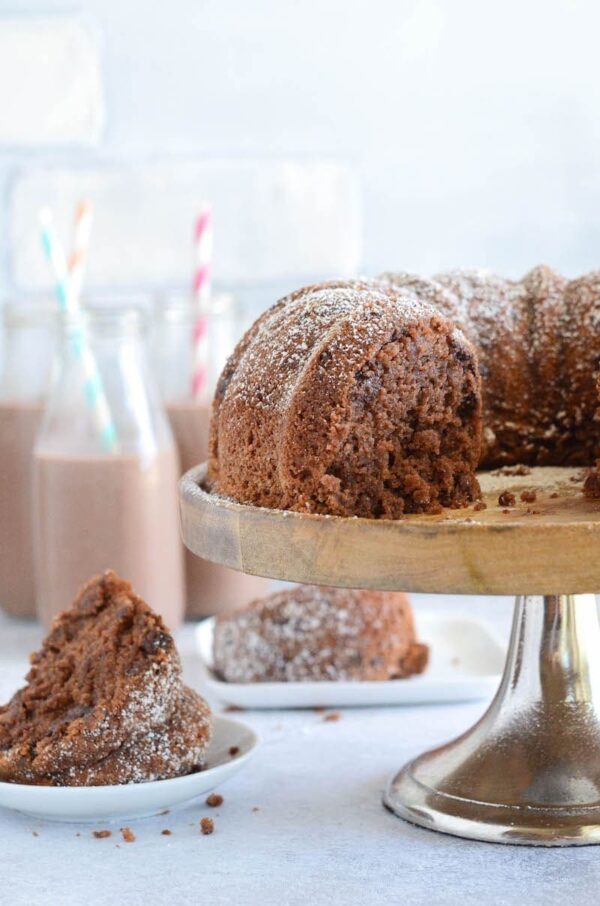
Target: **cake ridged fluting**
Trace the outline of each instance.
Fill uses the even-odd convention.
[[[226,366],[217,387],[213,413],[209,483],[217,491],[242,502],[307,512],[394,518],[408,512],[438,512],[441,506],[464,506],[479,494],[474,469],[516,465],[592,466],[600,455],[599,380],[600,342],[600,272],[569,281],[545,266],[538,266],[517,281],[479,270],[453,271],[428,279],[412,274],[387,272],[375,281],[340,281],[299,289],[263,314],[241,341]],[[599,471],[592,472],[585,485],[588,496],[600,496]]]
[[[400,593],[341,589],[313,586],[298,586],[255,601],[239,612],[217,618],[213,646],[214,669],[228,682],[372,681],[399,678],[422,672],[427,664],[428,648],[416,640],[411,606],[407,597]]]
[[[132,590],[130,585],[109,571],[91,580],[82,588],[72,607],[57,617],[40,651],[32,655],[27,682],[0,711],[0,781],[53,785],[99,785],[149,781],[182,775],[200,768],[211,734],[211,713],[205,701],[183,685],[180,660],[173,639],[160,618]]]
[[[433,306],[387,285],[360,281],[339,281],[303,288],[277,303],[257,320],[238,345],[218,381],[211,425],[209,480],[220,493],[255,505],[316,513],[396,518],[404,513],[437,511],[443,506],[463,506],[479,494],[474,471],[480,456],[481,416],[480,382],[475,352],[461,331]]]

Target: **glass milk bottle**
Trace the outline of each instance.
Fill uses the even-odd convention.
[[[211,405],[215,385],[227,358],[245,327],[234,307],[230,295],[213,296],[208,322],[208,359],[206,363],[207,378],[202,393],[197,397],[192,396],[192,377],[194,365],[193,335],[197,309],[191,297],[181,295],[164,297],[157,303],[153,336],[153,359],[160,388],[178,448],[182,473],[207,460]],[[186,581],[186,615],[191,618],[230,611],[268,593],[270,582],[266,579],[249,576],[203,560],[185,551]]]
[[[83,581],[109,567],[131,582],[135,590],[175,629],[184,614],[183,562],[179,532],[177,488],[179,465],[173,438],[148,372],[143,339],[143,316],[138,309],[111,306],[85,309],[77,318],[65,321],[59,366],[34,452],[34,517],[36,525],[36,575],[38,612],[45,625],[72,601]]]
[[[3,305],[5,336],[3,367],[0,376],[0,607],[13,616],[30,618],[36,616],[35,600],[32,525],[32,457],[35,438],[40,425],[45,397],[49,384],[56,336],[57,318],[55,306],[45,302],[22,301]]]

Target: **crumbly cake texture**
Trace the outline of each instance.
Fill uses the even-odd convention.
[[[193,690],[185,686],[171,715],[164,724],[152,728],[144,735],[126,743],[99,762],[83,766],[75,765],[63,772],[52,777],[52,785],[81,786],[147,782],[185,775],[202,770],[210,730],[211,714],[207,703]]]
[[[404,513],[439,511],[443,506],[465,506],[479,495],[474,472],[480,457],[481,419],[480,381],[475,351],[461,331],[427,301],[420,301],[412,291],[400,292],[389,284],[360,281],[338,281],[299,289],[262,315],[241,341],[223,371],[216,391],[211,429],[209,483],[220,493],[249,504],[314,513],[396,518]]]
[[[130,585],[109,571],[91,580],[81,590],[71,608],[58,616],[40,651],[32,655],[27,682],[0,711],[0,779],[4,781],[58,785],[80,785],[136,782],[187,773],[199,767],[211,733],[210,713],[205,703],[182,684],[180,660],[172,637],[159,616],[134,594]]]
[[[241,611],[217,618],[214,635],[213,656],[215,669],[226,681],[241,683],[277,681],[281,682],[365,680],[386,680],[410,676],[425,669],[428,657],[428,647],[416,641],[412,611],[408,598],[400,593],[338,589],[314,586],[298,586],[255,601]]]
[[[599,389],[596,383],[600,360],[600,271],[569,281],[546,266],[538,266],[516,282],[481,270],[456,271],[440,274],[431,281],[407,273],[385,273],[381,278],[400,291],[412,291],[420,298],[428,301],[461,328],[477,350],[482,380],[484,434],[481,467],[490,468],[513,464],[590,466],[600,452]]]

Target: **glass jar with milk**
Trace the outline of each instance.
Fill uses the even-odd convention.
[[[226,361],[246,326],[239,310],[235,307],[231,296],[224,294],[212,297],[207,320],[207,344],[206,379],[201,391],[195,394],[192,390],[195,351],[193,339],[198,310],[191,296],[171,294],[157,300],[153,330],[152,357],[161,392],[178,448],[182,473],[207,460],[212,397],[217,380]],[[186,615],[191,618],[231,611],[268,592],[269,580],[242,574],[203,560],[185,551],[186,590]]]
[[[35,600],[32,528],[32,458],[34,443],[41,420],[45,398],[49,385],[58,323],[56,305],[40,300],[6,302],[3,307],[4,339],[3,367],[0,376],[0,607],[13,616],[31,618],[35,616]]]
[[[34,452],[34,517],[36,528],[36,576],[38,611],[45,625],[72,600],[80,585],[93,575],[110,567],[133,584],[134,589],[174,628],[184,616],[183,562],[179,532],[177,486],[179,463],[173,437],[147,367],[144,344],[144,316],[142,310],[122,305],[90,307],[64,320],[60,361]]]

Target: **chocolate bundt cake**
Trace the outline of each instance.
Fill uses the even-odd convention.
[[[600,359],[600,272],[569,281],[542,265],[517,282],[478,270],[444,273],[431,280],[404,273],[385,273],[376,281],[340,281],[299,289],[263,314],[240,342],[223,371],[214,399],[208,483],[220,493],[246,503],[315,513],[395,518],[405,513],[440,511],[441,506],[462,507],[478,495],[475,467],[490,468],[520,464],[592,466],[600,455],[599,389],[597,383]],[[586,494],[600,496],[600,477],[596,469],[586,483]]]
[[[464,505],[479,494],[474,472],[480,456],[481,416],[480,382],[475,352],[460,330],[430,304],[386,285],[356,281],[310,286],[288,296],[262,315],[241,341],[226,366],[217,386],[211,429],[210,479],[220,493],[257,505],[319,513],[388,517]]]
[[[160,779],[198,770],[211,735],[210,711],[202,699],[183,685],[179,657],[172,637],[159,617],[133,592],[130,585],[109,571],[85,584],[71,608],[57,617],[40,651],[32,655],[27,682],[0,711],[0,781],[53,785],[100,785]]]
[[[340,589],[312,586],[298,586],[255,601],[242,611],[217,618],[214,637],[213,656],[215,669],[226,681],[239,683],[278,681],[389,680],[422,672],[427,664],[428,648],[416,641],[412,611],[408,598],[400,593]]]

